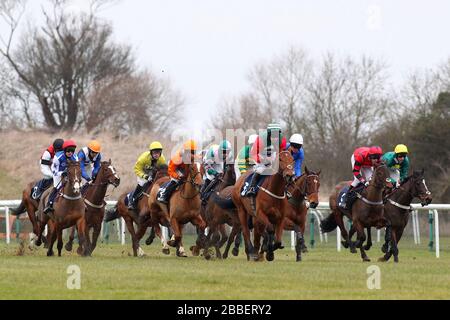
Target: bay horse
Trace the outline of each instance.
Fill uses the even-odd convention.
[[[204,219],[209,230],[205,240],[204,255],[205,259],[210,259],[211,257],[208,251],[210,246],[214,246],[216,253],[216,257],[220,259],[222,256],[220,249],[228,239],[228,235],[225,229],[225,224],[228,224],[232,226],[239,223],[236,215],[233,224],[233,220],[225,209],[221,208],[214,200],[216,194],[220,194],[221,191],[227,187],[235,184],[236,180],[236,175],[234,169],[234,164],[227,164],[223,176],[219,178],[220,182],[212,191],[210,198],[206,205],[201,208],[202,218]]]
[[[339,226],[346,241],[342,243],[347,247],[350,246],[351,250],[355,247],[360,249],[361,257],[363,261],[369,262],[370,260],[364,250],[369,250],[371,245],[370,228],[375,227],[378,229],[389,226],[390,222],[384,217],[383,193],[386,188],[393,188],[389,178],[389,171],[385,163],[375,166],[374,172],[368,186],[364,188],[361,194],[357,193],[358,198],[353,205],[350,210],[339,207],[337,199],[340,191],[339,187],[349,183],[347,182],[342,182],[336,186],[335,191],[330,197],[330,207],[332,212],[325,220],[321,221],[321,227],[323,232],[330,232]],[[348,217],[352,222],[352,229],[357,232],[357,241],[353,244],[351,241],[351,237],[347,232],[344,225],[343,220],[344,215]],[[367,237],[364,232],[365,227],[368,232],[368,243],[365,247],[363,244]],[[386,234],[390,242],[390,232],[387,232]]]
[[[402,183],[400,187],[396,189],[386,197],[384,208],[384,213],[386,217],[390,222],[390,227],[392,230],[392,236],[391,243],[389,243],[387,238],[382,250],[386,254],[378,261],[388,261],[393,254],[394,256],[394,261],[399,263],[398,254],[398,243],[408,222],[411,210],[411,203],[414,198],[419,198],[422,206],[430,204],[432,200],[432,196],[426,185],[424,177],[424,170],[420,171],[414,171],[412,175],[406,178]]]
[[[37,218],[36,213],[38,209],[40,199],[37,200],[33,199],[31,195],[34,187],[37,181],[33,181],[35,182],[28,183],[25,187],[22,192],[22,197],[21,202],[17,208],[11,208],[11,214],[15,215],[19,215],[23,213],[27,212],[30,221],[32,225],[33,231],[36,237],[39,233],[40,227],[40,220]],[[46,237],[42,236],[42,240],[46,245],[47,241]],[[42,193],[40,198],[42,198],[44,191]]]
[[[174,240],[167,241],[169,245],[176,248],[176,255],[179,257],[187,257],[187,256],[182,244],[182,226],[190,222],[199,229],[199,239],[197,239],[197,246],[203,247],[205,239],[204,232],[206,227],[206,223],[201,216],[200,211],[201,204],[200,191],[202,180],[197,164],[194,162],[187,166],[187,175],[178,188],[171,195],[168,205],[157,201],[157,195],[161,186],[171,179],[168,177],[164,177],[157,180],[152,187],[148,200],[148,204],[150,208],[150,219],[144,219],[140,226],[136,236],[139,242],[145,232],[147,225],[151,224],[155,225],[160,224],[164,226],[172,228],[174,235]]]
[[[132,239],[133,256],[143,255],[143,251],[139,245],[139,240],[136,236],[137,229],[135,229],[134,224],[138,226],[143,222],[140,217],[150,217],[150,208],[148,202],[148,197],[150,196],[150,192],[154,183],[152,182],[167,176],[168,169],[167,165],[161,165],[155,168],[153,181],[144,185],[143,196],[138,201],[136,207],[136,211],[129,209],[125,201],[128,196],[128,193],[121,194],[117,201],[116,205],[112,210],[108,210],[103,221],[108,222],[122,217],[124,220]],[[162,239],[161,231],[158,223],[152,225],[146,224],[144,231],[145,232],[148,226],[153,226],[152,232],[156,231],[157,235]],[[169,254],[169,250],[168,246],[163,244],[163,253]]]
[[[96,247],[98,237],[100,233],[105,211],[106,202],[104,200],[107,190],[109,184],[113,185],[116,189],[120,184],[120,179],[117,174],[116,170],[112,165],[111,160],[102,162],[98,173],[93,183],[89,184],[83,197],[86,205],[86,209],[84,218],[86,222],[86,240],[90,256]],[[71,233],[68,241],[65,246],[67,251],[72,251],[75,229],[75,227],[72,227]],[[92,242],[90,238],[90,229],[93,228]]]
[[[278,170],[264,180],[255,198],[241,196],[241,191],[247,177],[251,173],[247,173],[241,176],[235,185],[232,192],[232,200],[237,209],[245,244],[245,250],[247,255],[247,259],[255,261],[259,260],[258,252],[254,250],[260,248],[252,245],[248,223],[249,217],[253,217],[262,222],[263,230],[257,230],[255,227],[254,234],[255,244],[259,240],[263,233],[267,232],[267,246],[266,259],[273,262],[275,250],[283,248],[281,241],[285,213],[289,205],[286,198],[285,188],[295,174],[293,165],[294,161],[292,155],[287,151],[281,151],[278,157],[279,162]],[[256,212],[254,212],[252,203],[254,200]]]
[[[294,183],[288,186],[288,192],[292,195],[288,201],[290,205],[286,213],[284,223],[284,230],[295,232],[296,246],[295,244],[296,254],[296,261],[299,262],[302,260],[301,255],[302,252],[307,252],[307,250],[304,239],[304,235],[306,224],[308,207],[316,208],[319,203],[320,171],[316,172],[308,170],[305,166],[305,172],[299,177],[295,179]]]
[[[79,161],[75,161],[67,160],[67,176],[62,180],[63,184],[61,192],[54,202],[54,211],[48,214],[44,214],[43,211],[49,195],[52,188],[48,189],[43,195],[39,204],[39,212],[41,221],[38,236],[37,245],[39,245],[45,225],[48,223],[49,227],[49,244],[47,256],[54,256],[53,245],[57,238],[58,241],[57,245],[58,253],[60,257],[63,246],[62,233],[63,229],[69,228],[76,224],[81,248],[82,246],[81,254],[84,256],[90,252],[86,242],[86,223],[84,218],[85,210],[85,205],[81,193],[81,171]]]

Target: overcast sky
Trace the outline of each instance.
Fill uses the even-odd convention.
[[[112,22],[117,40],[129,43],[133,46],[139,63],[170,79],[188,97],[188,109],[185,115],[189,128],[196,129],[207,123],[213,113],[217,113],[216,107],[221,98],[238,94],[247,88],[246,73],[256,63],[270,59],[273,55],[282,53],[290,46],[302,46],[314,57],[319,57],[328,51],[344,54],[359,55],[363,53],[384,58],[390,67],[394,82],[400,83],[403,76],[417,68],[432,67],[450,57],[450,28],[450,1],[397,1],[331,0],[325,1],[271,0],[123,0],[103,11],[101,15]],[[75,7],[87,1],[74,1]],[[37,1],[30,1],[31,6],[37,6]]]

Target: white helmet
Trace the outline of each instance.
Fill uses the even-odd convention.
[[[290,139],[289,142],[291,143],[300,144],[298,145],[303,145],[303,136],[300,134],[293,134]]]
[[[249,136],[248,140],[248,144],[254,144],[256,141],[258,136],[257,134],[253,134]]]

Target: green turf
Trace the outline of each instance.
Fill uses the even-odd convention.
[[[304,256],[304,262],[295,263],[294,252],[287,248],[276,252],[275,262],[247,262],[243,255],[222,261],[217,260],[207,261],[200,257],[176,258],[172,252],[170,256],[163,256],[158,245],[143,247],[147,254],[144,258],[129,257],[130,247],[117,244],[100,244],[91,258],[82,258],[74,254],[63,252],[63,257],[46,257],[44,248],[34,252],[26,250],[24,256],[17,256],[18,243],[14,242],[8,246],[0,244],[0,299],[296,299],[450,299],[450,238],[441,238],[441,259],[436,259],[434,253],[427,250],[426,244],[416,248],[409,239],[400,248],[400,263],[363,263],[358,256],[345,251],[337,252],[331,237],[328,244],[319,244]],[[66,286],[68,266],[74,264],[81,268],[81,290],[68,290]],[[371,290],[367,288],[367,267],[374,264],[381,268],[381,290]],[[380,255],[380,244],[376,244],[368,253],[374,262]]]

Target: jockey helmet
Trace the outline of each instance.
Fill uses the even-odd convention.
[[[156,141],[152,142],[149,146],[149,150],[151,151],[158,150],[162,150],[163,148],[162,144],[158,141]]]
[[[92,151],[92,152],[99,153],[101,150],[101,146],[99,142],[95,140],[91,140],[93,141],[90,141],[88,145],[88,149]]]
[[[57,139],[55,139],[53,143],[53,148],[55,152],[61,151],[63,148],[64,140],[59,138]]]
[[[219,150],[222,151],[227,151],[231,150],[232,147],[230,142],[226,140],[223,140],[220,145]]]
[[[383,152],[382,151],[381,147],[377,146],[373,146],[371,147],[370,147],[368,155],[369,155],[369,158],[373,159],[380,158]]]
[[[66,151],[68,149],[72,149],[73,151],[75,150],[77,146],[75,142],[76,141],[70,140],[66,140],[63,145],[63,150]]]
[[[291,144],[302,145],[303,145],[303,136],[300,134],[293,134],[290,139],[289,141]]]
[[[408,154],[408,149],[406,145],[402,144],[398,144],[395,148],[394,152],[396,153],[394,154]]]
[[[186,151],[197,151],[197,145],[195,141],[193,140],[189,140],[184,143],[183,148]]]
[[[255,143],[258,137],[258,135],[257,134],[253,134],[249,136],[248,140],[248,144],[251,145]]]

